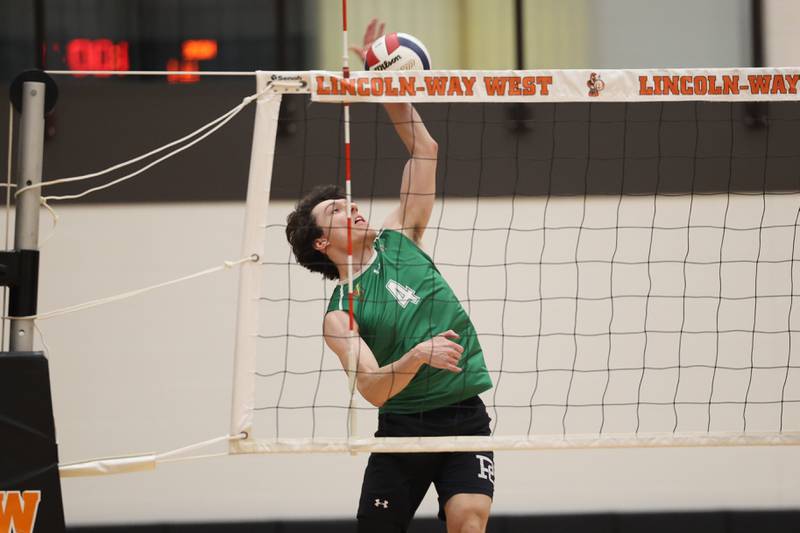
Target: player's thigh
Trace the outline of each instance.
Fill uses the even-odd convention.
[[[398,525],[405,530],[428,489],[431,482],[430,474],[429,459],[421,454],[391,454],[375,453],[370,456],[364,477],[358,512],[359,523],[384,524],[388,527]]]
[[[494,491],[495,478],[494,471],[494,455],[490,450],[483,452],[462,452],[442,454],[445,459],[434,482],[439,496],[440,518],[450,521],[452,515],[448,515],[446,511],[448,502],[457,495],[481,495],[485,498],[469,498],[464,501],[476,503],[475,511],[480,517],[485,510],[487,517]],[[460,510],[464,506],[452,507]]]

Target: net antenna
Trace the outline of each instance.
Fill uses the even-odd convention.
[[[343,103],[343,120],[345,167],[345,187],[347,218],[347,288],[349,327],[348,352],[348,383],[350,391],[350,402],[348,412],[348,425],[349,435],[353,436],[357,434],[357,421],[356,398],[358,363],[353,302],[353,272],[352,209],[351,162],[350,127],[350,106],[346,99]],[[347,0],[342,0],[342,24],[343,30],[342,53],[342,77],[345,81],[350,79],[349,56],[349,45],[347,23]]]

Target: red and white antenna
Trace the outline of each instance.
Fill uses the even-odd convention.
[[[345,166],[345,181],[347,224],[347,270],[348,280],[347,284],[348,296],[349,329],[350,333],[348,359],[348,382],[350,389],[349,426],[349,433],[351,437],[356,436],[356,421],[355,398],[357,371],[356,342],[354,314],[353,281],[353,260],[352,256],[353,248],[352,236],[351,185],[351,163],[349,103],[343,101]],[[342,62],[342,74],[344,79],[348,79],[350,74],[348,54],[347,5],[347,0],[342,0],[343,51]]]

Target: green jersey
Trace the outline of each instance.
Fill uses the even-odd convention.
[[[455,341],[465,349],[458,364],[463,370],[459,373],[423,365],[409,384],[381,407],[380,413],[417,413],[453,404],[490,389],[492,385],[475,329],[468,315],[430,257],[401,232],[383,229],[378,235],[373,245],[375,251],[369,263],[353,279],[354,316],[359,328],[360,336],[371,349],[381,368],[399,359],[419,343],[451,329],[461,337]],[[342,283],[334,289],[327,311],[349,311],[347,285]]]

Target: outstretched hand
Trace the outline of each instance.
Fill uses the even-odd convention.
[[[385,22],[379,22],[377,18],[373,18],[367,26],[364,34],[362,46],[351,45],[349,49],[360,57],[362,64],[365,62],[368,49],[373,42],[384,34]]]

